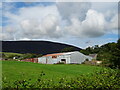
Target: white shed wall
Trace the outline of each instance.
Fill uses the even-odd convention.
[[[61,59],[65,59],[66,60],[66,64],[70,63],[70,55],[61,55],[58,57],[58,61],[61,61]]]
[[[38,63],[51,64],[55,64],[56,63],[61,62],[61,59],[65,59],[66,60],[66,64],[75,63],[79,63],[80,64],[86,60],[87,59],[89,59],[89,61],[93,59],[91,58],[93,57],[87,56],[77,51],[75,52],[64,53],[63,55],[58,55],[57,58],[52,58],[52,56],[42,57],[38,58]],[[47,62],[48,63],[46,63],[46,62]]]
[[[87,56],[79,52],[74,52],[76,53],[72,53],[71,56],[70,63],[77,63],[81,64],[83,62],[87,59],[91,60],[92,58],[92,57]]]
[[[38,58],[38,63],[41,63],[46,64],[46,57],[42,57]]]
[[[52,58],[52,56],[45,57],[47,58],[47,64],[52,64],[57,63],[57,58]]]

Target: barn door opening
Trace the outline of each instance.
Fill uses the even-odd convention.
[[[66,64],[66,59],[61,59],[61,63],[62,62]]]
[[[46,57],[46,63],[47,65],[48,60]]]

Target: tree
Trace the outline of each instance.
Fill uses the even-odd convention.
[[[117,42],[117,46],[114,50],[112,54],[113,54],[113,57],[111,61],[114,66],[118,68],[120,68],[120,38]]]
[[[0,54],[2,58],[5,58],[5,54],[3,52]]]
[[[63,49],[62,48],[61,52],[70,52],[74,50],[74,47],[67,47]]]
[[[115,42],[105,44],[99,47],[100,46],[96,45],[92,47],[87,47],[86,49],[82,49],[80,52],[86,55],[93,54],[94,53],[99,54],[97,56],[97,60],[99,60],[103,61],[103,63],[107,65],[107,64],[111,66],[114,66],[120,68],[120,39],[116,42],[118,43],[113,43]]]
[[[97,45],[95,45],[93,51],[91,52],[96,53],[98,53],[100,51],[100,47]]]
[[[101,52],[103,53],[100,52],[97,56],[97,60],[103,61],[104,64],[108,64],[111,65],[111,62],[110,61],[113,55],[111,53],[107,52]]]
[[[89,55],[91,53],[89,52],[85,49],[81,49],[83,50],[80,50],[80,52],[86,55]]]

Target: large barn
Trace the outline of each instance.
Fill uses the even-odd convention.
[[[66,64],[80,64],[86,60],[87,58],[90,62],[92,59],[92,57],[88,56],[85,55],[77,51],[72,52],[62,53],[48,54],[38,58],[38,63],[49,64],[54,64],[62,62]]]

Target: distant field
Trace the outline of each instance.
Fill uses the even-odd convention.
[[[92,73],[96,70],[100,71],[99,70],[102,68],[100,67],[95,66],[81,65],[53,65],[41,64],[28,62],[14,61],[2,61],[2,73],[4,77],[6,77],[7,80],[11,81],[18,80],[22,78],[23,80],[23,78],[27,79],[32,78],[34,80],[39,76],[42,71],[47,75],[43,76],[44,78],[51,79],[57,79],[61,77],[65,77],[69,78],[78,76],[82,74]]]
[[[17,55],[21,56],[23,54],[18,53],[14,53],[6,52],[0,52],[0,54],[4,53],[6,56],[13,55]]]

